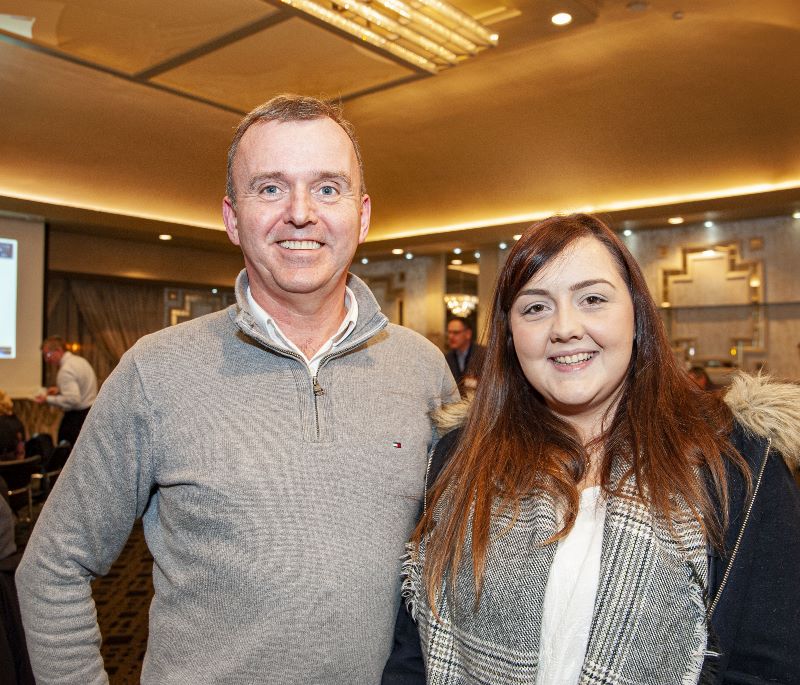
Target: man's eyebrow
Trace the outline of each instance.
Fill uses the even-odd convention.
[[[570,286],[569,290],[575,292],[594,285],[601,284],[606,284],[616,289],[613,283],[605,279],[597,278],[578,282]],[[550,291],[540,288],[528,288],[519,292],[518,297],[523,295],[536,296],[550,296]]]

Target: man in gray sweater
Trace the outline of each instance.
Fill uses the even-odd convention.
[[[335,108],[311,98],[281,95],[255,110],[242,121],[229,152],[228,187],[222,210],[230,239],[243,250],[245,268],[236,281],[237,304],[224,311],[144,337],[127,353],[102,388],[69,461],[46,504],[26,550],[17,579],[30,655],[38,683],[108,683],[99,650],[100,638],[89,582],[107,571],[123,547],[136,517],[143,517],[146,538],[154,560],[150,631],[141,682],[162,684],[253,683],[377,684],[390,649],[399,596],[400,559],[418,513],[429,449],[435,437],[429,411],[456,398],[455,384],[441,353],[420,335],[388,323],[366,285],[347,272],[357,246],[367,236],[371,201],[364,191],[360,155],[350,126]]]

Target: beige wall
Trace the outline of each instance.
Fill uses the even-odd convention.
[[[444,296],[446,271],[445,256],[417,257],[412,260],[399,259],[395,260],[374,261],[367,264],[355,263],[350,270],[360,277],[365,279],[373,290],[383,311],[394,324],[399,322],[399,301],[403,303],[403,324],[425,336],[441,348],[444,344],[445,314]]]
[[[749,370],[764,366],[770,373],[794,380],[800,380],[800,235],[800,221],[789,216],[720,223],[708,229],[701,224],[638,232],[624,239],[644,271],[648,284],[658,303],[663,302],[662,273],[664,269],[681,269],[682,248],[712,247],[716,243],[737,242],[742,262],[761,262],[762,297],[764,305],[760,313],[743,303],[745,290],[741,276],[721,268],[717,278],[711,278],[711,271],[719,267],[715,259],[695,267],[669,298],[684,305],[701,302],[711,306],[675,308],[671,313],[673,338],[697,336],[698,340],[697,356],[730,356],[731,341],[753,333],[753,316],[761,316],[764,321],[763,349],[744,352],[742,367]],[[716,303],[732,306],[712,306]]]
[[[48,270],[171,282],[190,283],[231,287],[243,265],[241,254],[177,246],[166,242],[148,242],[110,238],[101,236],[50,230]]]

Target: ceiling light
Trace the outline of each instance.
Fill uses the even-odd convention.
[[[632,0],[626,4],[627,10],[634,11],[645,11],[648,7],[648,2],[641,0]]]
[[[513,236],[512,236],[515,241],[517,241],[522,238],[522,234],[517,234]]]
[[[633,231],[630,229],[626,229],[623,231],[623,235],[627,237],[630,237],[632,234],[633,236]]]
[[[166,241],[172,240],[173,235],[167,234],[161,234],[158,236],[159,240]]]
[[[706,228],[710,228],[714,227],[714,222],[709,220],[708,220],[704,222],[704,227]]]
[[[444,300],[449,311],[455,316],[464,317],[468,316],[474,312],[478,303],[478,299],[475,295],[457,294],[446,294]]]
[[[504,250],[508,247],[506,242],[500,242],[498,246],[500,250]]]
[[[499,37],[471,16],[442,0],[416,0],[413,6],[405,0],[379,0],[369,3],[358,0],[281,0],[287,5],[312,16],[338,29],[431,73],[453,66],[483,49],[495,45]]]
[[[572,21],[572,15],[568,13],[564,12],[559,12],[551,17],[551,21],[554,25],[559,26],[564,26],[570,24]]]
[[[397,255],[403,254],[404,250],[401,248],[395,248],[391,250],[392,254]]]
[[[405,255],[405,259],[410,260],[414,258],[414,255],[410,252],[406,252]]]
[[[367,257],[364,257],[360,259],[362,264],[367,264],[369,263],[369,259]]]
[[[218,289],[216,288],[212,288],[211,291],[212,294],[216,294],[218,293]]]
[[[475,251],[474,254],[475,259],[480,259],[481,255],[479,251]]]
[[[681,217],[675,216],[677,217],[670,217],[667,222],[673,225],[678,225],[684,223],[684,219]]]
[[[453,253],[457,255],[459,255],[462,253],[462,249],[458,247],[457,247],[453,249]]]
[[[463,264],[463,260],[459,259],[454,259],[450,261],[451,265],[459,266]]]
[[[792,216],[795,219],[800,219],[800,211],[795,211]]]

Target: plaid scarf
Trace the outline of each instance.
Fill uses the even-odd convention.
[[[695,685],[699,679],[708,644],[704,592],[707,576],[706,544],[700,527],[685,505],[671,535],[664,521],[657,520],[637,494],[635,484],[629,479],[607,504],[599,583],[589,640],[578,685]],[[556,545],[543,543],[557,530],[558,516],[552,498],[544,493],[524,500],[513,526],[509,514],[494,515],[490,532],[491,543],[480,604],[476,610],[471,565],[471,534],[467,535],[465,559],[458,571],[454,585],[447,576],[437,602],[442,620],[435,619],[421,581],[426,542],[411,550],[404,566],[403,595],[418,623],[429,683],[437,685],[534,685],[536,679],[545,588]],[[615,468],[611,478],[619,481],[622,468]]]

